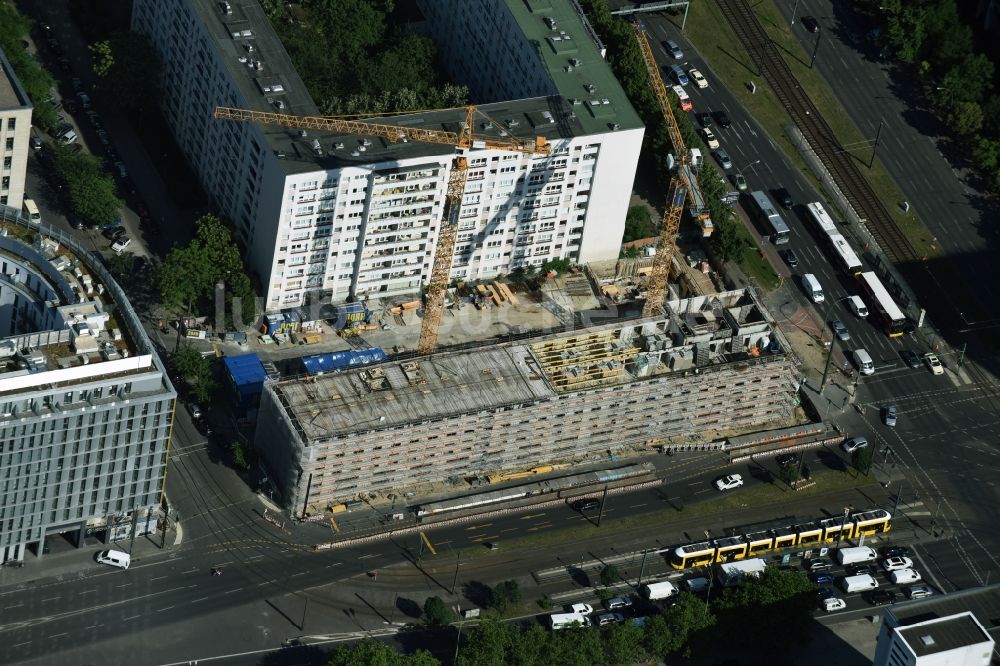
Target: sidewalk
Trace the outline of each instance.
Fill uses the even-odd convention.
[[[47,538],[52,551],[37,558],[30,549],[25,555],[24,565],[20,567],[0,566],[0,587],[11,585],[23,585],[44,578],[71,576],[100,567],[95,560],[96,553],[108,549],[113,549],[131,552],[133,565],[152,558],[177,551],[184,538],[183,526],[171,521],[164,540],[164,547],[160,548],[162,533],[158,532],[136,537],[130,548],[130,539],[105,544],[95,537],[86,537],[83,547],[77,548],[57,534]]]

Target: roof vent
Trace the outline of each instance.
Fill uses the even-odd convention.
[[[513,119],[507,119],[505,122],[508,128],[514,128],[519,126],[520,124],[519,120]]]
[[[548,27],[552,30],[557,30],[557,23],[555,19],[551,17],[545,17],[543,20]]]
[[[481,129],[485,131],[493,128],[493,123],[491,122],[483,122],[481,125]]]
[[[232,12],[232,8],[230,2],[221,2],[220,5],[222,11],[224,15],[230,15]]]
[[[299,132],[299,136],[302,138],[306,138],[308,135],[306,130],[304,129],[300,129]]]
[[[589,83],[584,86],[586,90],[590,93],[594,93],[596,90],[596,86],[593,84]]]
[[[337,150],[341,150],[345,147],[343,142],[336,142],[334,145],[334,149]]]
[[[929,635],[923,635],[920,639],[924,646],[929,647],[935,645],[935,641],[933,637]]]
[[[312,149],[319,155],[323,154],[322,148],[318,139],[313,139],[312,144]]]
[[[581,65],[581,61],[579,59],[575,58],[571,58],[569,62],[571,66],[576,67],[580,66]]]

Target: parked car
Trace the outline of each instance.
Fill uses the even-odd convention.
[[[569,607],[571,612],[583,615],[588,615],[592,614],[594,610],[592,606],[588,604],[584,603],[577,603],[573,604]]]
[[[720,165],[725,171],[733,167],[732,161],[727,151],[723,148],[718,148],[713,154]]]
[[[41,138],[35,135],[31,135],[30,144],[33,150],[41,150],[44,144]]]
[[[114,226],[110,226],[102,230],[102,235],[108,239],[113,241],[123,236],[127,235],[127,230],[123,227],[115,224]]]
[[[694,81],[697,87],[702,89],[708,87],[708,82],[702,74],[699,69],[690,69],[689,72],[689,78]]]
[[[731,127],[731,122],[728,116],[725,112],[720,111],[713,114],[716,122],[720,127],[727,129]]]
[[[928,353],[924,357],[924,361],[928,368],[932,373],[934,375],[940,375],[944,373],[944,368],[936,354]]]
[[[915,585],[906,589],[905,592],[906,596],[910,599],[919,599],[934,595],[933,589],[927,585],[922,584],[920,585]]]
[[[838,339],[842,341],[849,341],[851,338],[850,334],[845,324],[840,320],[834,320],[832,323],[832,327]]]
[[[825,612],[834,612],[846,608],[846,603],[842,598],[834,597],[833,597],[822,600],[822,607]]]
[[[894,602],[897,596],[896,593],[890,590],[883,589],[879,589],[870,592],[863,596],[873,605],[878,606],[890,604]]]
[[[743,486],[743,480],[741,475],[737,474],[732,474],[720,478],[715,481],[715,486],[719,491],[723,491],[737,488]]]
[[[885,425],[892,427],[896,426],[897,418],[897,409],[895,405],[889,405],[884,408],[883,413],[883,421]]]
[[[801,21],[803,27],[807,29],[811,33],[815,33],[819,32],[820,28],[818,21],[812,16],[806,15],[807,16],[802,16]]]
[[[901,556],[886,558],[882,563],[883,569],[887,572],[905,569],[911,569],[913,566],[913,562],[909,557]]]
[[[830,587],[824,586],[819,588],[817,592],[817,596],[820,601],[834,597],[836,595],[836,591]]]
[[[904,557],[908,557],[912,554],[910,548],[903,546],[886,546],[881,549],[880,553],[883,558]]]
[[[833,583],[834,579],[833,575],[827,572],[821,571],[812,572],[809,577],[815,583],[819,585],[823,585]]]
[[[912,350],[905,349],[900,352],[900,356],[907,366],[913,369],[920,367],[922,363],[921,360],[920,355]]]
[[[685,56],[683,52],[675,41],[671,40],[666,40],[663,44],[666,51],[675,59],[681,59]]]
[[[788,454],[783,454],[776,457],[776,461],[778,465],[783,467],[788,465],[797,464],[799,461],[799,454],[793,453],[786,453]]]
[[[128,177],[128,172],[126,167],[124,163],[120,161],[117,161],[112,164],[120,177],[120,178],[124,179]]]
[[[805,568],[810,572],[827,571],[832,569],[832,563],[826,559],[817,557],[807,560],[804,564]]]
[[[187,405],[190,414],[193,419],[198,419],[202,418],[203,414],[202,410],[200,406],[197,402],[191,401]]]
[[[695,115],[698,122],[703,128],[707,128],[711,127],[713,123],[713,119],[711,113],[699,113]]]
[[[627,597],[614,597],[604,600],[603,603],[604,607],[608,610],[617,610],[630,607],[634,604],[631,599]]]
[[[623,614],[616,612],[607,612],[596,615],[596,626],[604,626],[612,624],[623,624],[625,619]]]
[[[871,564],[860,563],[847,566],[845,570],[848,576],[869,575],[874,577],[877,573],[876,569]]]
[[[799,262],[798,258],[793,249],[788,249],[784,250],[782,254],[783,258],[789,267],[794,268],[798,266]]]
[[[742,173],[737,173],[734,177],[734,183],[738,191],[745,191],[748,189],[748,185],[746,179]]]
[[[718,140],[712,130],[708,128],[703,128],[701,131],[704,139],[706,143],[710,149],[716,149],[720,148],[720,144]]]
[[[867,439],[863,436],[856,436],[846,440],[841,446],[845,453],[852,453],[856,450],[868,446]]]

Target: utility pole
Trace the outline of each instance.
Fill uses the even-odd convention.
[[[823,30],[817,31],[817,37],[813,51],[809,67],[812,69],[817,56],[819,46],[822,35]]]
[[[305,596],[305,600],[303,612],[302,619],[300,623],[300,631],[304,631],[307,611],[308,610],[309,598],[308,596]]]
[[[603,518],[608,489],[608,486],[604,486],[600,510],[597,523],[597,527],[600,527]]]
[[[893,514],[895,515],[897,512],[899,504],[903,486],[901,480],[899,486],[897,489],[896,497],[895,497]]]
[[[791,22],[790,26],[795,24],[795,19],[799,2],[799,0],[796,0],[794,5],[792,15]]]
[[[460,551],[455,551],[456,557],[456,564],[451,593],[453,596],[456,592],[458,575],[459,575],[460,556]]]
[[[967,343],[963,343],[960,353],[958,363],[959,368],[963,367],[964,363],[964,358],[966,351]]]
[[[169,511],[169,507],[167,507],[164,512],[161,533],[161,540],[160,549],[162,550],[165,546],[165,542],[168,525]]]
[[[643,558],[641,563],[640,572],[637,581],[637,587],[641,587],[641,581],[644,574],[644,569],[646,562],[646,558],[649,551],[644,549],[643,554]]]
[[[852,507],[848,506],[844,508],[844,512],[842,521],[838,535],[838,548],[842,541],[843,537],[843,533],[846,523],[851,508]]]
[[[875,138],[869,165],[868,164],[869,169],[873,167],[873,165],[880,136],[881,131],[884,124],[884,120],[880,119]]]

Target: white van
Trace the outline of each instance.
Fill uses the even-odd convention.
[[[39,210],[35,202],[29,198],[25,198],[23,201],[23,209],[25,214],[32,223],[40,224],[41,218]]]
[[[888,577],[893,583],[903,585],[918,582],[922,580],[921,574],[913,569],[902,569],[889,572]]]
[[[707,592],[711,588],[711,583],[709,579],[704,577],[697,577],[695,578],[688,579],[683,582],[684,588],[689,592],[696,594]]]
[[[878,583],[875,578],[867,574],[846,577],[840,579],[840,585],[845,593],[850,593],[861,592],[871,590],[878,588]]]
[[[877,558],[877,554],[872,548],[866,547],[845,547],[837,550],[837,559],[840,564],[843,565],[875,561]]]
[[[814,274],[808,273],[803,275],[802,282],[803,289],[810,296],[814,303],[824,303],[825,297],[821,286]]]
[[[116,550],[105,550],[97,554],[97,562],[113,566],[124,569],[128,569],[130,565],[130,554]]]
[[[865,375],[872,375],[875,371],[875,367],[872,359],[869,353],[864,349],[857,349],[853,351],[854,363],[861,373]]]
[[[549,615],[549,619],[552,629],[555,630],[573,626],[579,626],[584,627],[589,626],[590,622],[587,617],[578,613],[557,613]]]
[[[855,315],[861,318],[866,318],[868,315],[868,310],[862,299],[856,295],[848,297],[848,302],[851,309]]]

